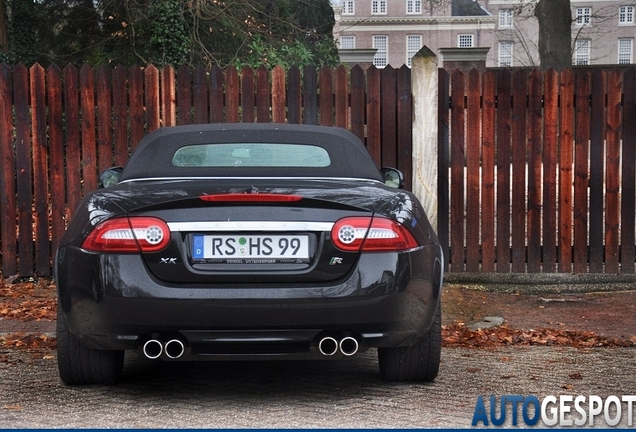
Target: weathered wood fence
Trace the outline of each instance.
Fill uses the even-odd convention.
[[[634,274],[635,265],[636,73],[636,69],[577,69],[560,72],[490,70],[482,74],[474,70],[468,73],[440,71],[440,148],[449,151],[440,155],[440,173],[450,172],[449,182],[442,186],[440,206],[440,234],[448,248],[451,272],[546,273],[583,273]],[[450,124],[449,146],[445,145],[448,128]],[[449,201],[445,189],[449,183],[450,189]]]
[[[527,273],[634,273],[636,258],[635,223],[636,145],[636,69],[573,69],[561,73],[518,70],[455,72],[439,71],[439,234],[448,257],[450,272]],[[408,185],[412,175],[413,105],[410,68],[296,69],[180,69],[85,67],[47,68],[0,65],[0,246],[2,275],[49,276],[53,252],[75,207],[84,192],[96,188],[98,173],[108,166],[125,164],[136,143],[147,133],[164,125],[213,122],[281,122],[332,125],[348,128],[363,140],[378,165],[396,166],[404,171]]]

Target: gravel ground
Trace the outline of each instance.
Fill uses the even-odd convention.
[[[636,377],[633,372],[636,348],[599,348],[587,349],[536,347],[507,347],[490,349],[444,348],[440,376],[434,383],[389,384],[380,380],[374,350],[343,361],[303,362],[165,363],[149,361],[133,354],[127,357],[123,382],[116,386],[66,387],[58,379],[54,354],[50,351],[5,350],[0,365],[0,428],[439,428],[470,428],[478,395],[488,401],[489,395],[536,395],[540,400],[547,395],[622,396],[636,393]],[[623,413],[621,426],[627,427],[627,414]],[[600,417],[594,426],[606,426]],[[511,425],[509,411],[506,424]]]

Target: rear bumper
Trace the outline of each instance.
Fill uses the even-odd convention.
[[[180,338],[186,347],[182,359],[244,358],[261,357],[309,358],[322,356],[317,344],[326,336],[339,340],[348,337],[356,338],[361,348],[408,345],[430,328],[440,297],[441,274],[434,274],[441,261],[439,246],[431,245],[414,252],[361,255],[357,268],[344,279],[330,285],[270,287],[253,284],[238,286],[199,286],[167,285],[149,275],[140,257],[135,255],[93,255],[71,246],[58,251],[56,274],[58,285],[59,305],[66,317],[69,328],[89,349],[139,349],[150,339]]]

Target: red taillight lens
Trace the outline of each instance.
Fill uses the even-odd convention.
[[[334,225],[331,232],[331,239],[335,246],[343,251],[352,252],[362,251],[367,252],[398,251],[412,249],[419,246],[417,242],[410,232],[399,223],[390,219],[375,217],[351,217],[339,220]]]
[[[229,193],[227,194],[203,195],[199,197],[201,200],[209,202],[263,202],[267,203],[290,202],[300,201],[303,197],[298,195],[265,193]]]
[[[82,248],[90,251],[101,252],[134,253],[139,252],[157,252],[165,248],[170,240],[170,229],[163,220],[152,217],[132,217],[130,218],[117,218],[105,221],[97,226],[87,237],[82,244]]]

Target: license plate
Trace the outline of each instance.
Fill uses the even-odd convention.
[[[208,235],[197,234],[192,236],[192,259],[223,263],[249,264],[295,262],[306,262],[309,258],[309,235]]]

